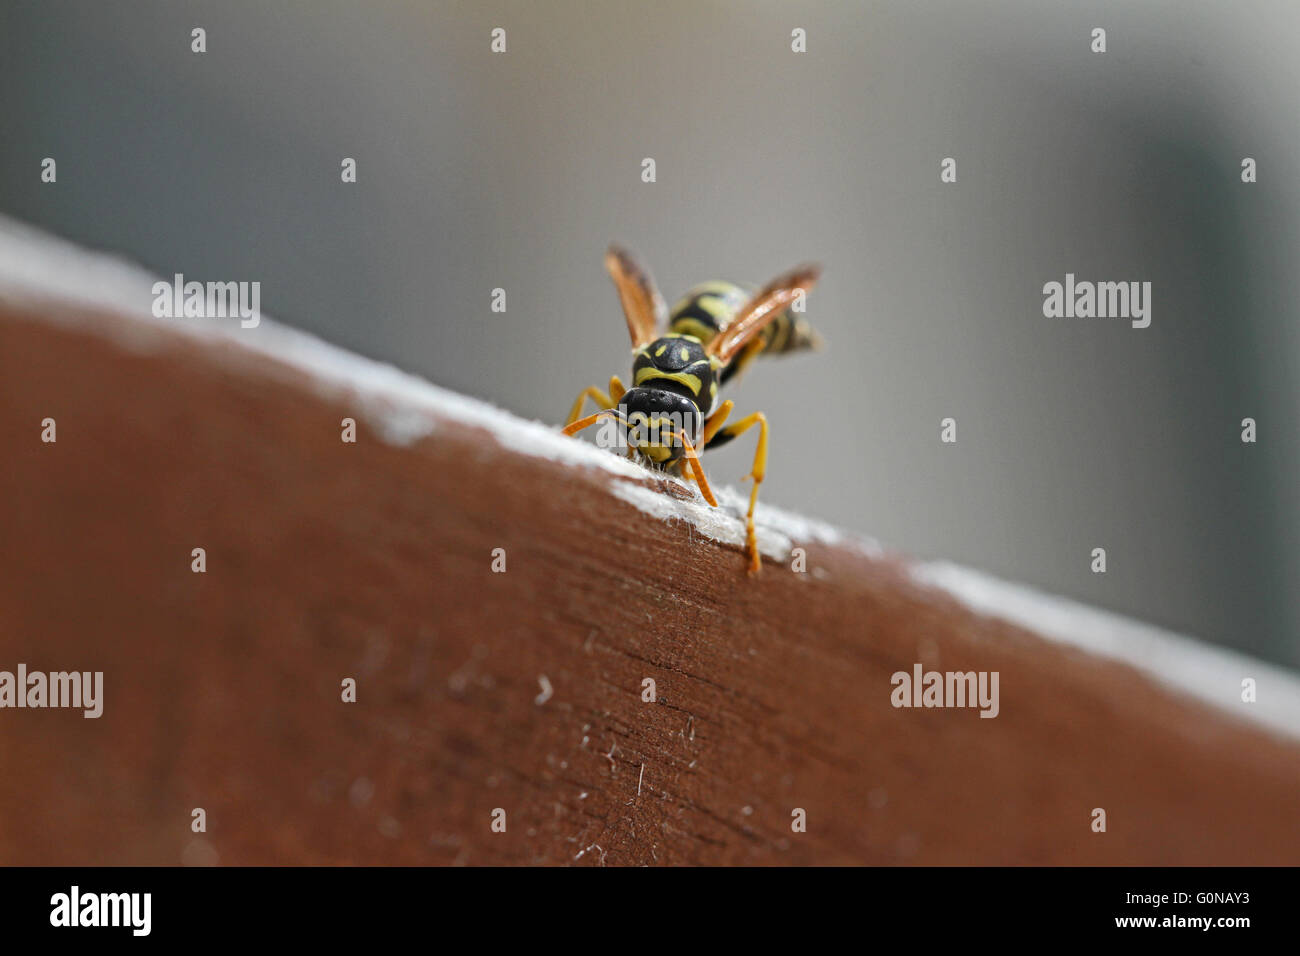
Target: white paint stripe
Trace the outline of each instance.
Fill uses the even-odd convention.
[[[1258,722],[1292,736],[1300,736],[1300,679],[1292,672],[1248,656],[1211,645],[1070,600],[1038,592],[956,564],[939,562],[914,564],[911,574],[918,582],[944,590],[975,611],[1015,623],[1048,638],[1108,658],[1128,663],[1165,685],[1193,695],[1235,715]],[[1256,680],[1257,700],[1253,704],[1241,701],[1243,678]]]

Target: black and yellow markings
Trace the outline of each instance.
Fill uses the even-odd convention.
[[[670,314],[669,327],[672,331],[694,336],[707,345],[717,333],[727,325],[746,300],[746,293],[740,287],[728,282],[715,281],[699,284],[680,300]]]
[[[717,404],[718,389],[760,354],[783,354],[820,344],[808,323],[796,319],[788,310],[817,280],[820,270],[814,266],[801,267],[777,278],[752,296],[732,283],[717,281],[696,285],[668,315],[651,277],[627,252],[612,246],[605,260],[622,304],[633,346],[633,387],[626,390],[618,376],[611,377],[608,393],[593,385],[581,392],[572,407],[563,433],[571,436],[604,418],[614,417],[629,434],[629,454],[638,454],[653,467],[693,480],[710,506],[718,506],[697,456],[707,448],[720,447],[758,425],[759,434],[751,470],[744,480],[753,480],[746,520],[746,550],[751,574],[761,569],[754,518],[759,488],[765,477],[768,458],[769,430],[766,417],[760,411],[726,425],[734,404],[729,399]],[[584,418],[580,415],[589,397],[601,410]]]
[[[787,312],[778,317],[764,332],[764,350],[776,354],[784,353],[791,341],[795,324],[793,317]]]
[[[723,280],[699,284],[677,303],[669,316],[669,327],[673,332],[694,336],[707,346],[719,332],[727,328],[748,299],[747,293],[739,286]],[[779,355],[817,347],[821,342],[808,323],[787,310],[777,315],[755,336],[753,341],[720,373],[720,380],[725,383],[741,375],[760,354]]]
[[[686,370],[679,372],[666,372],[653,366],[647,366],[637,370],[634,379],[634,385],[639,386],[651,382],[671,382],[682,385],[689,389],[692,395],[698,398],[703,387],[703,383],[701,377]],[[707,370],[707,364],[702,367]]]
[[[695,481],[704,497],[711,507],[717,507],[717,501],[708,482],[698,458],[699,450],[694,445],[689,436],[680,431],[670,432],[665,436],[675,445],[664,445],[660,446],[671,453],[673,448],[681,448],[682,457],[673,463],[683,476]],[[563,435],[572,436],[605,417],[613,417],[626,429],[630,430],[636,425],[629,419],[625,419],[616,407],[602,410],[586,417],[570,422],[563,430]]]
[[[633,447],[657,463],[665,463],[674,457],[674,440],[677,434],[674,422],[668,416],[648,415],[643,412],[634,412],[628,416],[629,441]]]
[[[716,365],[705,352],[703,343],[696,336],[670,332],[651,343],[635,351],[633,365],[633,387],[648,385],[682,393],[702,406],[700,411],[706,415],[711,408],[716,391],[714,376]]]

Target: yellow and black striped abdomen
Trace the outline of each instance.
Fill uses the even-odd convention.
[[[669,321],[670,332],[694,336],[707,345],[719,331],[725,328],[748,298],[746,291],[740,287],[728,282],[718,281],[703,283],[693,288],[673,309]]]
[[[729,282],[715,281],[697,285],[673,308],[668,325],[672,332],[696,337],[706,345],[723,329],[729,325],[736,314],[749,298],[749,294],[741,287]],[[787,310],[769,323],[740,354],[721,372],[720,381],[724,383],[741,371],[759,354],[779,355],[820,346],[820,338],[808,323]]]

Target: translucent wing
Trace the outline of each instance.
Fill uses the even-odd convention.
[[[808,291],[820,277],[820,267],[806,264],[772,281],[746,303],[707,346],[707,351],[725,363],[730,361],[757,333],[789,307],[800,293]]]
[[[617,246],[612,245],[606,254],[605,265],[616,287],[634,348],[638,348],[656,339],[666,324],[667,309],[649,272],[640,265],[631,254]]]

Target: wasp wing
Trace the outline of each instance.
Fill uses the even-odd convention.
[[[725,363],[729,362],[751,339],[769,323],[783,313],[795,300],[800,293],[809,290],[820,276],[820,266],[804,265],[781,276],[771,282],[751,298],[713,339],[707,347],[707,351]]]
[[[649,272],[639,264],[632,255],[618,246],[612,245],[606,254],[605,265],[616,287],[634,348],[638,348],[655,340],[666,326],[667,309]]]

